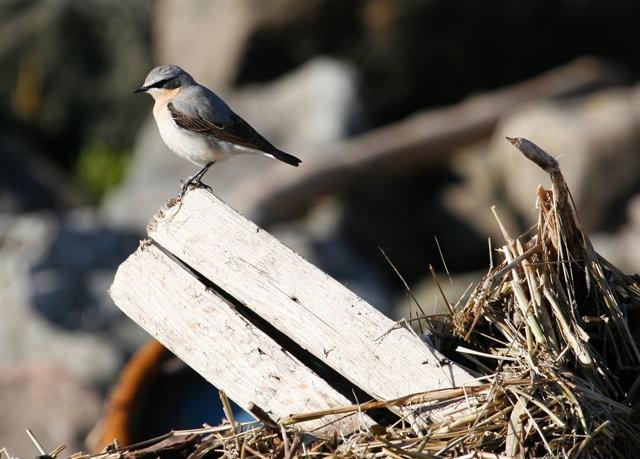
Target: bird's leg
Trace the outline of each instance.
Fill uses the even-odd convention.
[[[187,181],[182,181],[182,190],[179,197],[182,197],[186,192],[189,186],[193,184],[197,187],[201,188],[205,188],[211,192],[213,190],[209,186],[201,182],[203,176],[214,163],[215,162],[209,162],[203,167],[194,175],[186,180]]]
[[[208,170],[215,162],[209,162],[203,167],[192,177],[187,181],[186,185],[193,184],[199,187],[207,188],[210,192],[211,191],[210,187],[202,183],[201,180],[204,175]]]

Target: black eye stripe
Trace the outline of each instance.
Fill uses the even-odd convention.
[[[163,86],[163,85],[166,81],[165,80],[161,80],[151,85],[146,86],[147,89],[155,88],[159,88]]]
[[[153,84],[148,86],[147,89],[155,88],[174,89],[180,86],[180,82],[177,77],[169,79],[161,80]]]

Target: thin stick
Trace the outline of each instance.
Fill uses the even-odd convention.
[[[288,458],[289,454],[290,448],[287,434],[285,426],[285,424],[281,424],[281,433],[283,441],[284,456]]]
[[[62,445],[55,449],[53,452],[49,453],[49,456],[55,459],[61,451],[62,452],[65,448],[66,450],[67,446],[66,444],[62,444]]]
[[[237,427],[229,401],[224,390],[220,390],[219,392],[225,414],[231,426],[232,431],[236,434],[237,432]],[[239,440],[236,435],[235,441],[237,450],[241,449],[240,448]]]
[[[30,429],[26,429],[26,432],[40,453],[44,456],[48,455],[47,453],[42,446],[38,441]]]
[[[262,459],[271,459],[269,458],[268,458],[256,450],[252,448],[247,445],[245,445],[244,448],[251,453],[256,456]]]
[[[396,273],[402,282],[407,292],[408,292],[423,316],[426,315],[424,311],[405,280],[395,266],[388,257],[382,248],[378,247],[381,252],[386,260]]]
[[[271,419],[271,418],[263,409],[252,402],[250,402],[247,408],[250,413],[267,428],[273,430],[278,428],[277,423]]]
[[[450,273],[447,266],[441,247],[437,238],[438,237],[434,237],[444,268],[446,273],[449,278],[452,288],[459,302],[461,299],[456,289]]]

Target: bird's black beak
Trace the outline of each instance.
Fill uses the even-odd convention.
[[[146,92],[148,89],[148,88],[144,86],[142,87],[141,87],[132,91],[131,94],[142,92]]]

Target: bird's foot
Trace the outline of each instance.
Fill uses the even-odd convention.
[[[205,189],[212,193],[212,188],[202,182],[198,177],[192,177],[185,181],[181,180],[181,191],[178,198],[182,198],[186,193],[190,186],[196,188],[200,188]]]
[[[211,193],[213,193],[211,187],[205,184],[198,179],[198,180],[193,181],[193,186],[194,184],[196,188],[202,188],[207,190]]]
[[[186,182],[181,181],[182,186],[182,190],[179,196],[180,199],[186,192],[189,186],[192,185],[198,188],[203,188],[207,190],[212,193],[212,188],[206,185],[200,181],[203,176],[214,163],[215,162],[209,162],[203,167],[194,175],[188,178]]]

